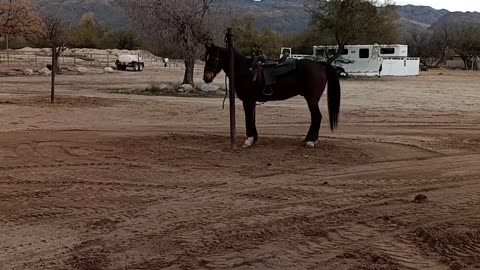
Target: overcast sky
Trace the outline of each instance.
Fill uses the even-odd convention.
[[[475,11],[480,12],[480,0],[395,0],[394,2],[399,5],[404,5],[408,4],[419,5],[430,6],[437,9],[446,9],[452,11]]]

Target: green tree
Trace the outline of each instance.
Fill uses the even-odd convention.
[[[399,35],[395,23],[395,17],[394,6],[387,1],[386,4],[381,5],[375,0],[314,0],[318,4],[312,11],[312,15],[313,23],[322,34],[332,38],[338,46],[337,52],[329,57],[328,62],[333,62],[340,54],[346,45],[354,43],[392,43],[398,41]]]
[[[72,27],[69,34],[71,40],[70,42],[72,46],[82,48],[98,48],[100,45],[100,41],[103,36],[105,31],[104,31],[103,27],[98,24],[94,16],[93,12],[86,12],[82,17],[78,26]]]
[[[235,47],[238,52],[243,55],[252,55],[257,49],[261,49],[269,58],[277,58],[280,53],[280,48],[282,45],[283,37],[276,32],[269,28],[265,28],[261,30],[256,29],[254,25],[255,20],[253,16],[249,15],[244,16],[233,19],[232,24],[235,34]]]
[[[282,46],[291,47],[293,53],[298,54],[313,55],[313,46],[319,45],[330,44],[334,44],[335,42],[334,40],[326,35],[322,35],[318,29],[312,28],[302,33],[291,35],[284,37]]]
[[[136,31],[129,29],[121,29],[117,30],[111,30],[106,32],[103,37],[100,43],[100,47],[106,49],[116,48],[117,49],[126,49],[130,50],[139,49],[143,44],[142,39]]]

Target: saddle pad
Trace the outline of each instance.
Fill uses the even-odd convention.
[[[275,66],[272,71],[272,75],[275,77],[279,77],[287,74],[295,70],[296,70],[296,62],[294,59],[293,61],[289,61]]]

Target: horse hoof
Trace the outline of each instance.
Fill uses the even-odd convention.
[[[316,146],[316,142],[308,141],[310,142],[306,142],[306,147],[309,148],[315,148]]]
[[[252,137],[250,137],[244,142],[243,147],[244,148],[249,148],[253,146],[255,142],[255,139]]]

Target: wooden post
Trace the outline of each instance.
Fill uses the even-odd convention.
[[[58,66],[56,54],[57,54],[57,48],[53,47],[52,48],[52,63],[51,82],[51,100],[50,100],[52,104],[55,103],[55,77],[57,70],[57,64]]]
[[[229,80],[229,86],[230,92],[229,91],[230,114],[230,124],[231,146],[234,151],[236,148],[236,121],[235,102],[235,98],[234,75],[234,36],[232,28],[228,28],[226,36],[227,40],[227,47],[229,59],[229,72],[228,76]]]
[[[10,67],[9,46],[9,34],[7,34],[6,37],[6,46],[7,62],[7,67]]]

